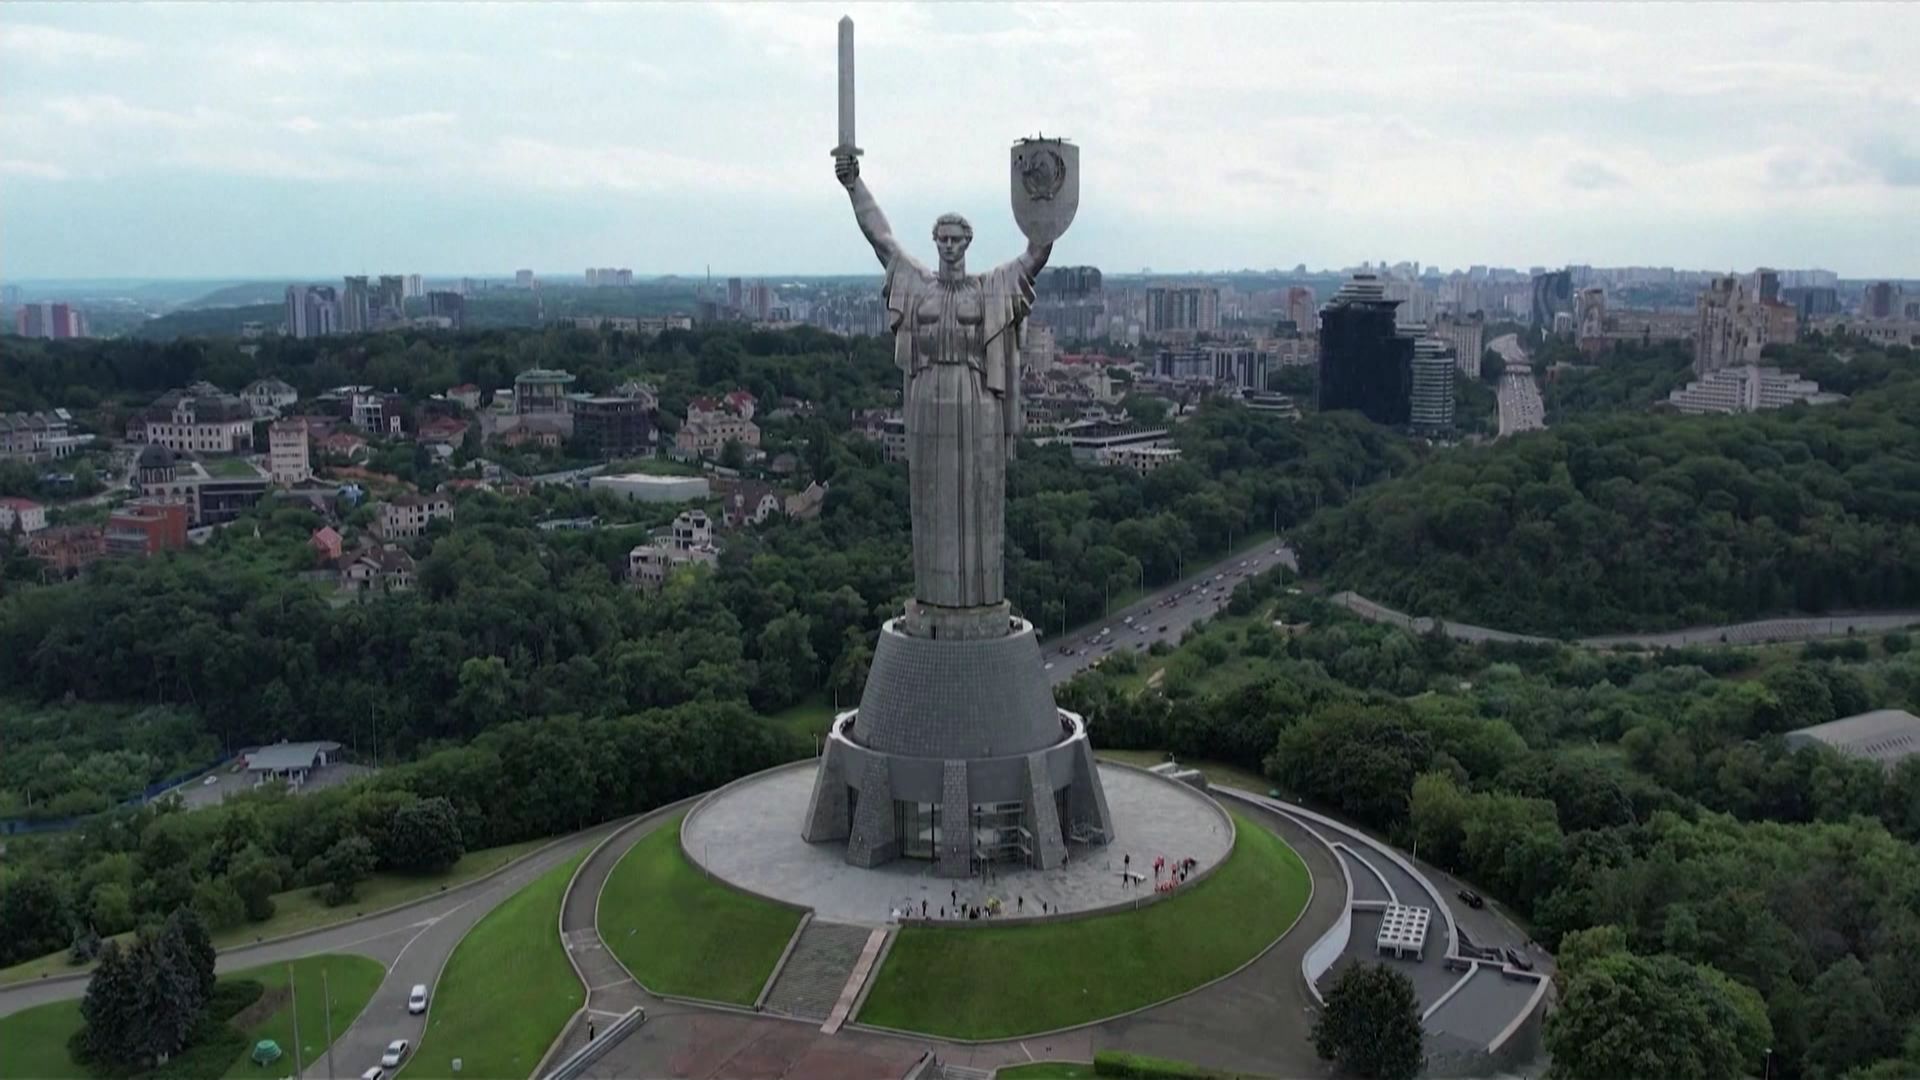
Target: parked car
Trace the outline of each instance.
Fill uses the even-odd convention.
[[[1161,624],[1158,629],[1159,632],[1164,633],[1168,631],[1168,626],[1164,624]]]
[[[1472,909],[1480,909],[1484,907],[1485,901],[1480,895],[1469,889],[1462,888],[1457,892],[1458,897]]]
[[[203,786],[208,786],[217,784],[220,781],[218,775],[208,775],[202,782]]]
[[[417,984],[412,987],[408,1001],[408,1014],[421,1014],[426,1011],[428,1003],[428,992],[426,984]]]
[[[1507,947],[1504,951],[1505,958],[1510,965],[1524,971],[1532,971],[1534,966],[1531,960],[1512,947]]]
[[[381,1060],[381,1064],[386,1067],[392,1067],[400,1065],[405,1058],[410,1048],[409,1040],[404,1039],[396,1039],[389,1043]]]
[[[380,1066],[375,1065],[368,1068],[360,1075],[360,1080],[382,1080],[385,1074],[384,1069]]]

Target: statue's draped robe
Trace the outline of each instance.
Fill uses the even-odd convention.
[[[896,346],[896,361],[905,374],[904,416],[909,456],[915,596],[919,603],[954,608],[984,607],[1004,600],[1003,557],[1006,464],[1021,432],[1019,329],[1033,302],[1033,280],[1018,259],[987,273],[945,283],[903,252],[889,264],[884,292]]]

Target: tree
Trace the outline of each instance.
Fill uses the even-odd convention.
[[[1898,1033],[1876,989],[1859,960],[1850,954],[1831,966],[1812,982],[1808,992],[1808,1029],[1812,1036],[1806,1057],[1813,1077],[1837,1079],[1855,1067],[1867,1065],[1895,1050]]]
[[[339,840],[309,867],[309,878],[322,884],[321,899],[329,906],[338,906],[353,901],[359,883],[369,876],[378,863],[372,843],[363,836],[349,835]]]
[[[745,468],[747,463],[745,446],[738,440],[728,439],[723,446],[720,458],[720,463],[723,467],[737,471]]]
[[[193,977],[202,999],[210,998],[216,981],[215,969],[216,955],[207,924],[193,907],[181,907],[172,913],[164,926],[161,937],[162,943]]]
[[[89,1060],[118,1067],[140,1067],[165,1060],[182,1049],[204,1013],[207,998],[202,986],[211,981],[210,947],[205,981],[197,967],[197,947],[186,941],[184,928],[172,922],[159,934],[141,933],[128,948],[111,941],[104,946],[80,1008],[85,1022],[80,1042]]]
[[[397,869],[433,873],[449,870],[461,857],[465,850],[456,812],[448,798],[436,796],[404,803],[394,812],[387,840],[386,862]]]
[[[1724,976],[1669,955],[1642,957],[1615,951],[1584,962],[1569,978],[1562,1006],[1548,1019],[1546,1040],[1556,1075],[1569,1080],[1614,1080],[1628,1076],[1737,1080],[1754,1072],[1771,1038],[1763,1007],[1756,1022],[1750,1002],[1731,997]]]
[[[281,886],[284,877],[274,859],[257,847],[248,847],[236,858],[229,869],[228,880],[242,902],[245,917],[252,921],[264,921],[274,914],[276,907],[273,895]]]
[[[202,880],[195,885],[191,907],[180,909],[195,911],[210,927],[226,930],[240,925],[247,917],[246,905],[229,878],[224,876]]]
[[[1423,1067],[1423,1034],[1418,997],[1410,980],[1403,974],[1379,964],[1352,963],[1344,969],[1327,992],[1324,1007],[1313,1028],[1312,1037],[1318,1056],[1370,1080],[1411,1080]]]
[[[65,899],[56,881],[43,873],[30,870],[4,880],[0,889],[0,964],[8,965],[56,950],[70,940],[68,911]]]

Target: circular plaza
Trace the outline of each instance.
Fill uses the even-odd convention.
[[[958,880],[937,875],[929,836],[925,857],[904,857],[869,869],[846,863],[843,844],[806,842],[796,824],[805,818],[816,772],[811,761],[755,775],[715,792],[688,814],[681,828],[682,850],[704,873],[739,890],[814,911],[819,919],[873,926],[912,920],[980,921],[995,924],[1130,908],[1173,895],[1205,878],[1225,861],[1234,848],[1234,822],[1209,796],[1181,783],[1136,768],[1105,763],[1098,766],[1116,832],[1110,844],[1070,844],[1065,863],[1051,870],[1034,869],[1017,861],[988,862],[984,873]],[[928,833],[932,823],[908,822],[904,834]]]

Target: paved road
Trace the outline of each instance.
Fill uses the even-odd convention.
[[[1245,553],[1221,560],[1176,585],[1169,586],[1111,614],[1109,618],[1064,640],[1053,639],[1042,644],[1043,658],[1051,682],[1059,685],[1104,657],[1120,651],[1144,650],[1160,639],[1176,644],[1186,629],[1199,620],[1214,615],[1224,607],[1235,586],[1243,579],[1281,564],[1297,570],[1295,554],[1277,539]]]
[[[1499,436],[1505,436],[1528,430],[1545,429],[1544,408],[1527,356],[1512,333],[1495,338],[1488,346],[1501,355],[1507,366],[1497,388],[1499,415]]]
[[[1654,648],[1694,645],[1741,645],[1803,641],[1861,633],[1879,633],[1920,624],[1920,610],[1884,612],[1840,613],[1818,616],[1795,616],[1655,633],[1602,635],[1577,638],[1570,643],[1595,648],[1631,647]],[[1426,633],[1437,623],[1435,619],[1411,616],[1349,591],[1336,594],[1329,599],[1372,621],[1388,623],[1416,633]],[[1542,643],[1558,640],[1439,619],[1443,632],[1454,639],[1471,642],[1492,641]]]
[[[453,889],[431,901],[280,942],[236,948],[220,953],[216,970],[227,972],[323,953],[357,953],[378,961],[389,970],[360,1017],[335,1043],[332,1076],[353,1078],[378,1061],[387,1041],[405,1037],[417,1045],[426,1019],[406,1013],[406,997],[416,983],[436,984],[442,967],[461,938],[482,917],[547,870],[591,846],[615,826],[611,823],[573,835],[526,857],[492,877]],[[0,987],[0,1017],[38,1004],[83,996],[87,981],[75,979],[55,982],[47,981]],[[325,1058],[308,1066],[305,1076],[327,1077]]]

